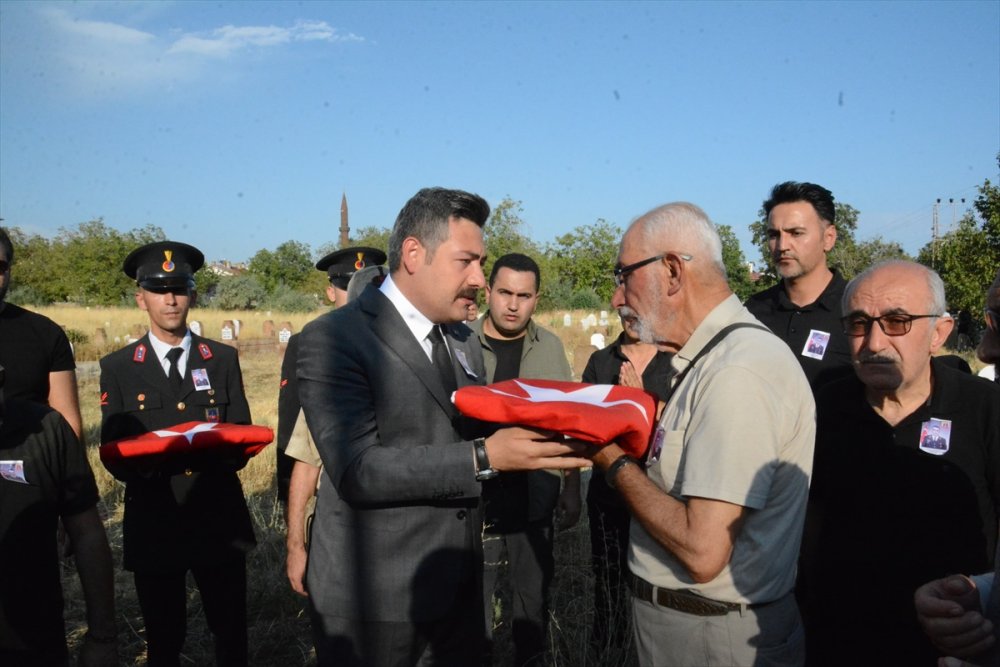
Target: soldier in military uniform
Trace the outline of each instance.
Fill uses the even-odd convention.
[[[134,459],[108,466],[113,475],[125,482],[124,568],[134,573],[136,590],[146,627],[148,665],[178,665],[186,631],[186,572],[191,571],[199,589],[207,623],[214,636],[217,665],[247,665],[246,592],[246,554],[255,544],[252,524],[237,472],[247,462],[241,453],[188,460],[182,458]],[[190,245],[168,241],[149,244],[133,251],[124,261],[124,273],[137,281],[136,303],[149,316],[150,330],[145,337],[101,359],[102,444],[190,421],[250,424],[251,418],[236,350],[193,334],[187,329],[187,314],[196,297],[193,273],[205,263],[202,253]]]
[[[298,334],[291,337],[286,348],[282,364],[278,403],[278,420],[276,450],[278,500],[283,503],[288,503],[289,487],[295,459],[285,453],[300,412],[295,371],[297,362]],[[346,304],[348,283],[355,272],[367,266],[383,265],[387,258],[386,253],[373,247],[355,246],[335,251],[326,255],[316,263],[316,269],[327,273],[330,283],[326,290],[327,299],[338,307]]]
[[[296,370],[298,355],[298,334],[292,336],[286,349],[281,372],[281,384],[279,389],[277,466],[279,499],[286,503],[287,546],[286,572],[293,590],[302,595],[306,595],[305,582],[308,537],[305,527],[311,517],[313,500],[321,470],[319,456],[311,439],[302,413],[297,391]],[[386,253],[375,248],[356,246],[342,249],[329,254],[317,262],[316,269],[328,272],[330,283],[327,289],[327,296],[330,302],[342,307],[348,300],[347,288],[353,275],[367,267],[380,267],[386,260]]]

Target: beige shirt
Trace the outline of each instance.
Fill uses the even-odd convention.
[[[680,502],[694,496],[719,500],[748,507],[730,562],[713,581],[696,584],[682,564],[654,540],[636,520],[631,523],[630,570],[659,587],[692,591],[715,600],[744,603],[761,603],[778,599],[793,589],[812,467],[815,435],[815,407],[811,390],[798,362],[786,344],[768,331],[743,328],[730,332],[691,369],[664,411],[645,462],[650,480]],[[714,308],[671,362],[680,373],[719,330],[734,322],[759,323],[733,295]]]
[[[315,467],[322,467],[322,462],[314,441],[307,426],[303,410],[300,409],[293,430],[286,447],[286,455]]]

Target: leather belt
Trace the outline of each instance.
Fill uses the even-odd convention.
[[[713,600],[690,592],[672,590],[658,587],[629,572],[630,588],[634,596],[644,601],[649,602],[686,613],[699,616],[721,616],[737,611],[762,607],[770,603],[744,604]]]

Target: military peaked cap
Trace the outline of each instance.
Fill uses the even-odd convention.
[[[123,263],[123,270],[127,276],[136,280],[137,285],[145,289],[153,290],[157,289],[185,287],[194,289],[194,273],[204,265],[204,254],[193,246],[183,243],[171,241],[163,241],[145,245],[131,252]]]
[[[384,264],[387,258],[386,253],[378,249],[370,247],[357,246],[342,249],[326,255],[316,263],[316,269],[328,272],[330,283],[338,288],[346,290],[350,279],[355,272],[368,266],[375,266]]]

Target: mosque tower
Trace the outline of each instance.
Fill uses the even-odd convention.
[[[339,246],[344,249],[350,245],[349,237],[348,208],[346,197],[346,193],[342,195],[341,210],[340,241]]]

